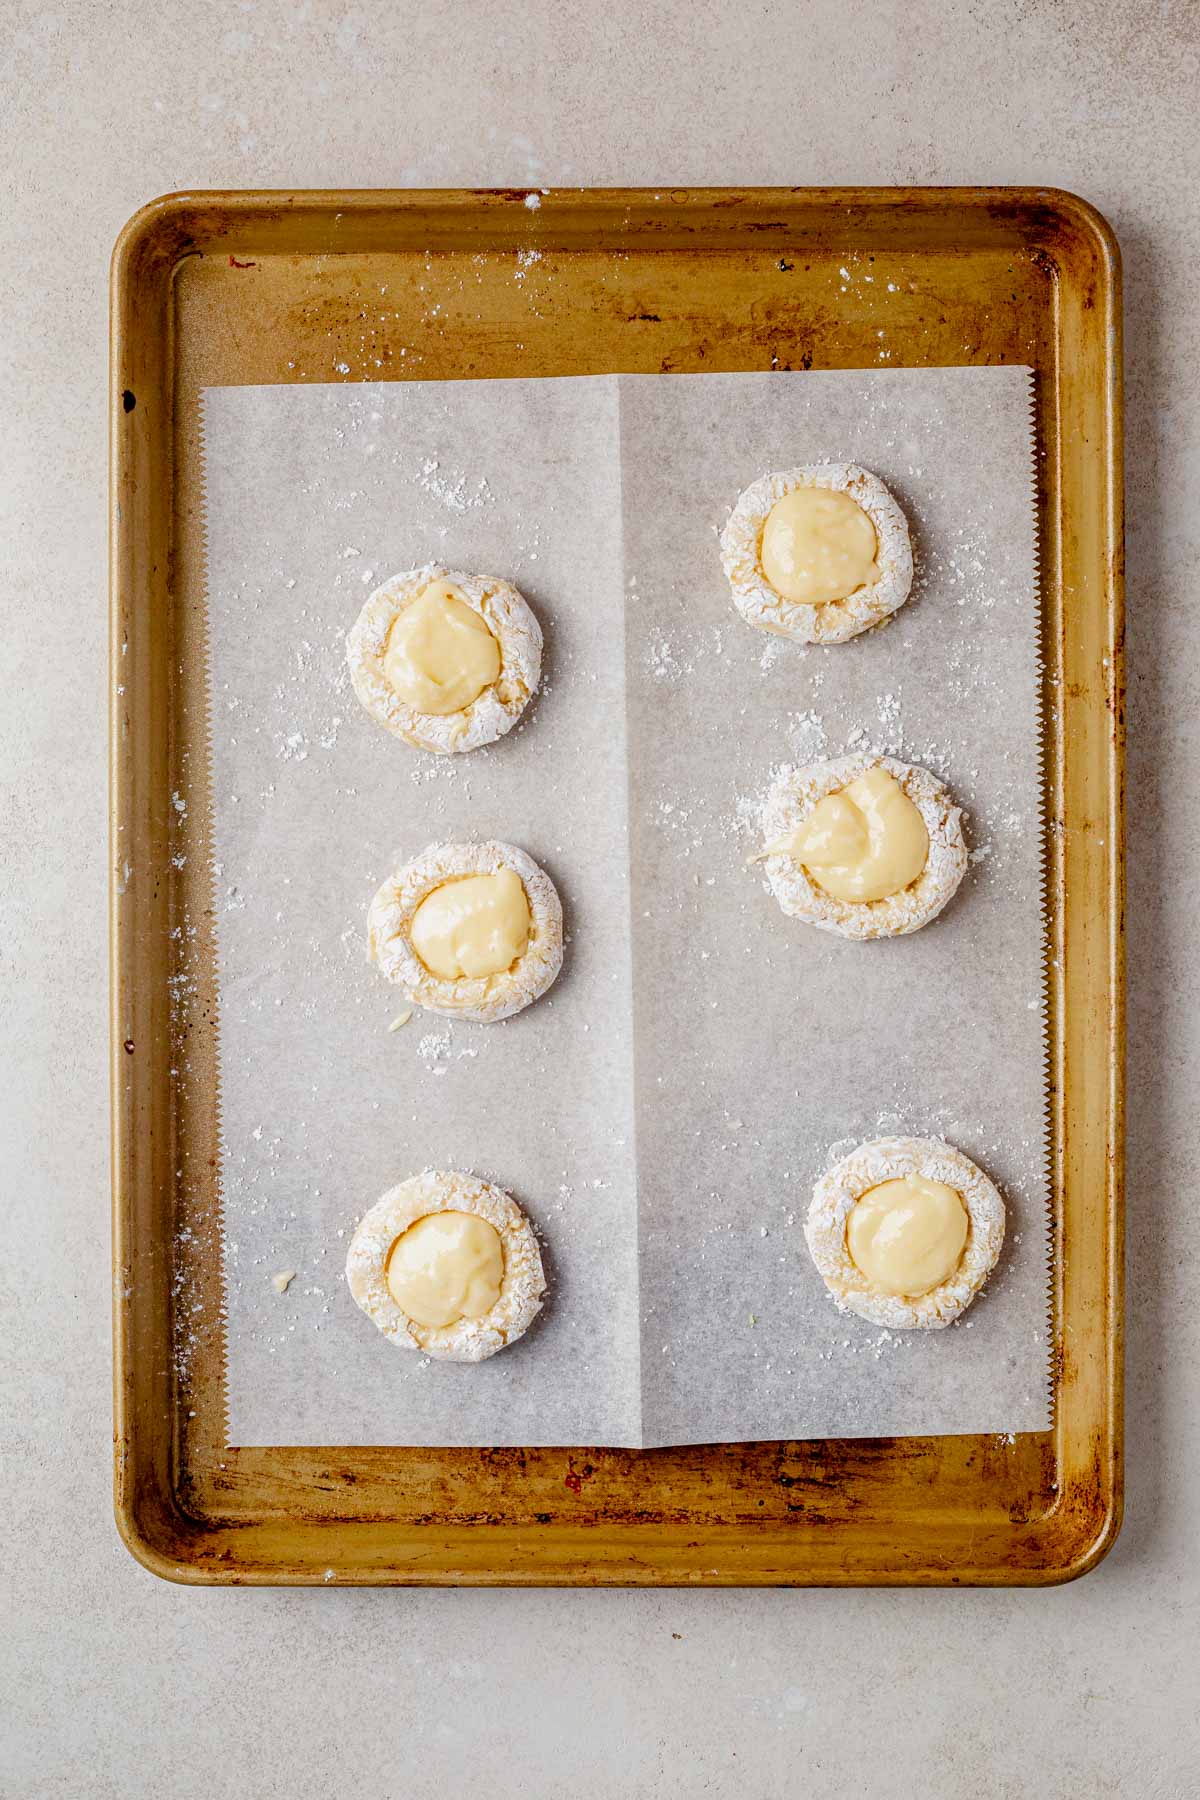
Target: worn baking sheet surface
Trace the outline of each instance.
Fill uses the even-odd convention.
[[[1007,369],[209,390],[205,418],[230,1430],[231,1443],[547,1444],[1035,1430],[1048,1424],[1036,646],[1028,372]],[[971,810],[976,865],[953,908],[931,929],[898,944],[846,945],[785,921],[745,863],[753,805],[774,764],[838,751],[861,741],[937,768]],[[1014,1231],[991,1293],[950,1333],[893,1338],[835,1313],[808,1263],[800,1230],[809,1187],[833,1143],[889,1129],[946,1131],[1005,1186]],[[433,1365],[391,1349],[354,1307],[340,1277],[345,1244],[359,1215],[391,1181],[427,1163],[473,1167],[512,1188],[545,1233],[553,1286],[545,1316],[520,1346],[476,1370]],[[394,857],[441,837],[494,834],[523,843],[560,883],[572,938],[566,969],[551,998],[502,1027],[449,1026],[420,1014],[397,1034],[385,1029],[403,1003],[361,960],[363,908]],[[389,739],[362,714],[345,681],[342,636],[374,582],[430,557],[513,576],[548,629],[547,686],[524,728],[487,753],[437,762]],[[830,455],[863,459],[894,486],[913,522],[921,571],[919,595],[885,631],[829,651],[805,651],[755,634],[732,613],[713,534],[740,487],[766,469]],[[270,1276],[298,1271],[283,1297]]]

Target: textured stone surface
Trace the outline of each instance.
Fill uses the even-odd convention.
[[[0,292],[8,370],[0,517],[6,679],[0,713],[0,990],[4,993],[0,1306],[7,1347],[0,1375],[0,1566],[12,1591],[0,1644],[4,1713],[0,1793],[44,1797],[392,1794],[415,1777],[441,1795],[482,1777],[490,1795],[908,1795],[1195,1796],[1200,1730],[1183,1654],[1196,1637],[1200,1322],[1193,1138],[1200,1047],[1194,895],[1200,874],[1197,774],[1200,254],[1196,110],[1200,15],[1189,0],[999,0],[993,5],[820,0],[802,7],[716,0],[597,6],[566,0],[327,4],[320,0],[7,1],[0,30],[4,188]],[[163,1585],[131,1563],[110,1524],[105,906],[105,374],[107,253],[124,218],[153,193],[184,187],[666,182],[1027,182],[1069,186],[1096,202],[1118,229],[1127,265],[1131,705],[1129,1519],[1111,1558],[1083,1583],[1047,1593],[590,1593],[190,1592]],[[73,628],[50,637],[67,594]]]

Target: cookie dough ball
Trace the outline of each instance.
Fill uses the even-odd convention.
[[[839,643],[873,627],[898,609],[910,594],[913,572],[911,547],[905,515],[880,478],[856,465],[828,463],[765,475],[742,492],[720,538],[722,561],[739,613],[751,625],[806,643]]]
[[[998,1260],[1005,1234],[1005,1206],[996,1186],[965,1154],[937,1139],[887,1138],[865,1143],[837,1162],[815,1185],[804,1231],[812,1260],[839,1307],[887,1328],[938,1329],[953,1323],[970,1305]]]
[[[384,727],[414,746],[440,754],[462,753],[497,740],[514,726],[537,688],[541,671],[542,632],[523,595],[500,578],[469,575],[432,564],[392,577],[371,595],[347,638],[347,656],[354,690],[367,711]]]
[[[563,926],[560,900],[551,878],[519,847],[490,840],[479,844],[434,844],[393,873],[376,892],[368,912],[368,952],[387,979],[403,987],[415,1003],[435,1013],[486,1023],[512,1016],[544,994],[558,976],[563,960]]]
[[[484,1360],[520,1338],[540,1309],[546,1283],[536,1237],[524,1212],[504,1190],[465,1172],[426,1171],[391,1188],[362,1219],[353,1236],[346,1261],[347,1281],[355,1301],[389,1341],[443,1360],[472,1363]]]
[[[763,809],[764,849],[758,859],[784,913],[840,935],[862,939],[906,935],[929,923],[950,901],[969,865],[958,810],[943,784],[925,769],[882,756],[866,754],[824,761],[801,769],[784,768],[773,783]]]

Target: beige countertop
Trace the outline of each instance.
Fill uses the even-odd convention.
[[[766,3],[380,0],[9,0],[0,20],[0,127],[4,141],[0,297],[10,361],[0,485],[5,684],[0,710],[0,970],[5,1001],[0,1084],[0,1313],[7,1347],[0,1370],[0,1564],[12,1593],[0,1632],[0,1793],[26,1800],[160,1796],[452,1794],[471,1782],[492,1796],[764,1795],[1128,1796],[1149,1800],[1200,1794],[1200,1722],[1185,1657],[1198,1643],[1200,1215],[1190,1157],[1200,1075],[1197,941],[1200,616],[1200,205],[1200,11],[1188,0],[997,0],[997,4]],[[1078,1584],[1046,1592],[198,1592],[165,1585],[132,1563],[111,1525],[106,1016],[106,328],[108,251],[126,217],[153,194],[188,187],[670,183],[1031,183],[1074,188],[1109,216],[1125,251],[1127,305],[1130,708],[1129,1408],[1126,1528],[1106,1563]]]

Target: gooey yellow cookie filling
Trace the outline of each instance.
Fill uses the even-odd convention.
[[[776,502],[767,516],[762,533],[760,551],[762,569],[771,587],[790,602],[817,605],[843,599],[879,578],[877,533],[869,516],[849,494],[837,489],[796,487]]]
[[[453,584],[444,579],[431,582],[397,617],[389,633],[383,660],[383,674],[396,693],[417,712],[442,716],[465,710],[498,678],[501,665],[500,646],[483,618],[467,604]]]
[[[969,1217],[961,1195],[956,1189],[920,1174],[886,1181],[864,1192],[850,1212],[846,1230],[846,1247],[853,1262],[876,1291],[893,1296],[916,1298],[943,1284],[957,1268],[968,1236]]]
[[[386,1268],[386,1282],[392,1298],[406,1317],[425,1327],[442,1327],[487,1316],[499,1298],[504,1274],[503,1245],[498,1231],[487,1221],[475,1215],[454,1211],[444,1211],[424,1216],[407,1229],[392,1246]]]
[[[525,888],[516,872],[507,868],[495,873],[469,876],[447,882],[434,889],[416,908],[410,929],[413,948],[421,962],[435,976],[448,980],[493,976],[509,969],[526,950],[533,923]]]
[[[823,798],[796,830],[770,846],[770,852],[783,852],[802,864],[819,887],[836,899],[848,902],[867,902],[885,899],[903,890],[920,876],[928,859],[929,836],[920,812],[887,769],[873,767],[842,789]]]

